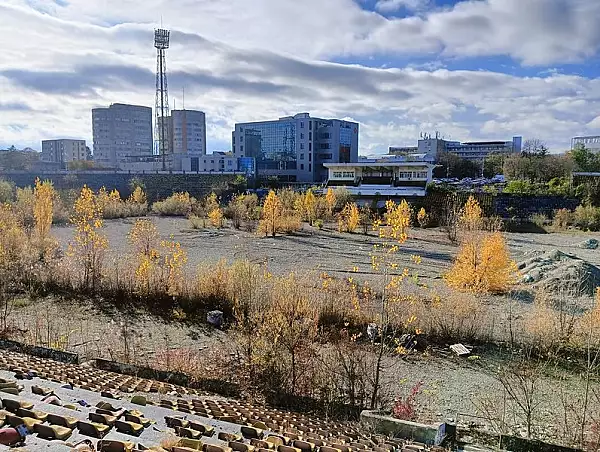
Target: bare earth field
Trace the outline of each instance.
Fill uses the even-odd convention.
[[[221,260],[247,259],[256,263],[266,263],[273,273],[298,272],[326,272],[337,277],[352,276],[359,279],[369,279],[377,277],[371,271],[370,252],[379,239],[373,235],[341,234],[326,227],[322,232],[307,226],[299,235],[271,238],[260,237],[253,233],[226,228],[221,230],[192,230],[187,219],[155,217],[154,221],[162,237],[175,239],[187,250],[190,269],[203,262],[215,263]],[[122,360],[126,352],[142,361],[167,348],[187,348],[200,352],[210,345],[218,345],[229,351],[227,336],[221,332],[202,328],[168,324],[144,314],[124,319],[119,312],[101,311],[91,304],[74,305],[54,300],[22,301],[17,311],[17,324],[32,339],[34,334],[51,336],[56,340],[66,341],[65,347],[91,358],[99,356]],[[482,357],[474,362],[458,358],[443,350],[434,350],[427,356],[412,356],[394,361],[387,370],[388,392],[394,394],[407,391],[409,386],[421,380],[429,391],[421,404],[428,416],[438,420],[447,417],[468,421],[475,419],[465,415],[477,412],[471,400],[485,394],[495,393],[500,387],[489,371],[498,364],[498,357],[483,350],[475,350]],[[441,229],[415,229],[400,251],[400,264],[418,271],[425,283],[433,286],[442,284],[441,275],[448,269],[457,250]],[[507,238],[513,258],[517,261],[525,259],[532,250],[548,251],[554,249],[574,254],[600,267],[600,250],[581,250],[575,245],[588,238],[600,239],[600,234],[567,233],[541,234],[508,233]],[[512,315],[524,315],[531,307],[531,301],[512,300],[508,297],[490,297],[484,301],[496,313],[494,329],[498,336],[505,334],[507,306],[512,303]],[[127,234],[135,219],[105,221],[105,230],[112,250],[122,254],[128,251]],[[65,247],[74,232],[69,227],[53,228],[53,233]],[[553,379],[549,377],[544,385],[547,396],[557,398]],[[544,414],[550,424],[558,411],[548,409]],[[422,263],[416,266],[411,263],[411,255],[421,255]],[[561,383],[572,390],[576,382],[569,379]],[[124,350],[124,335],[129,337],[128,351]]]

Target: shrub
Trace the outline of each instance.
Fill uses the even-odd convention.
[[[580,205],[575,210],[574,215],[566,209],[561,209],[556,212],[555,219],[558,229],[566,229],[567,225],[574,223],[579,228],[584,230],[597,231],[600,227],[600,208],[594,207],[590,205]]]
[[[15,210],[19,217],[22,224],[27,228],[33,227],[34,223],[34,193],[32,187],[27,187],[23,188],[16,188],[16,195]]]
[[[537,226],[537,227],[542,228],[546,225],[548,221],[548,217],[544,214],[540,213],[535,213],[537,214],[533,214],[530,218],[530,221]]]
[[[12,202],[14,199],[15,187],[13,183],[4,179],[0,179],[0,204]]]
[[[320,230],[322,230],[324,223],[322,219],[317,219],[313,222],[313,226]]]
[[[403,399],[401,398],[395,401],[392,411],[393,417],[403,420],[415,420],[417,414],[415,407],[415,400],[421,392],[423,384],[422,382],[417,382],[411,389],[408,395]]]
[[[506,293],[516,281],[517,274],[516,265],[510,258],[505,240],[500,232],[489,234],[473,234],[464,241],[450,271],[444,277],[449,286],[457,290],[478,293]]]
[[[428,226],[429,220],[429,216],[426,212],[424,208],[422,207],[417,214],[417,220],[421,228],[425,228]]]
[[[202,229],[206,228],[206,218],[195,215],[190,215],[189,219],[192,229]]]
[[[175,193],[163,201],[157,201],[152,206],[152,211],[162,216],[187,216],[191,213],[195,200],[192,196],[191,198],[188,192],[184,192],[182,193]]]
[[[223,210],[219,207],[212,209],[208,214],[208,216],[210,220],[212,226],[219,229],[223,227],[223,218],[224,220]]]

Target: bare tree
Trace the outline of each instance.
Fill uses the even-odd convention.
[[[522,148],[522,154],[528,156],[537,156],[542,157],[548,155],[548,148],[545,142],[540,139],[536,138],[532,138],[525,141]]]

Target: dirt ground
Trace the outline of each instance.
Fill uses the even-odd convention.
[[[248,259],[256,263],[266,263],[273,273],[323,271],[341,276],[351,273],[354,267],[358,267],[359,273],[367,276],[372,274],[370,253],[374,244],[382,242],[372,231],[368,236],[360,234],[341,234],[327,226],[321,231],[305,225],[302,232],[294,236],[262,237],[254,233],[227,228],[219,230],[214,229],[194,230],[185,218],[152,217],[162,237],[175,239],[187,250],[190,269],[203,262],[215,263],[224,258],[230,261],[237,259]],[[412,229],[408,239],[400,248],[398,255],[399,264],[419,271],[420,277],[431,280],[439,279],[441,274],[448,269],[457,251],[457,246],[450,242],[442,229]],[[588,238],[600,239],[600,233],[569,233],[538,234],[510,233],[506,234],[512,256],[517,262],[525,258],[533,250],[547,251],[553,249],[574,254],[600,267],[600,250],[586,250],[577,248],[577,244]],[[128,251],[127,235],[135,219],[107,220],[104,228],[112,250],[123,254]],[[55,227],[53,233],[65,247],[71,239],[73,231],[71,227]],[[410,260],[411,255],[420,255],[423,262],[416,267]]]
[[[371,271],[371,253],[373,245],[381,241],[376,235],[342,234],[326,227],[322,232],[306,226],[302,232],[293,236],[270,238],[260,237],[253,233],[226,228],[221,230],[193,230],[186,219],[154,217],[154,221],[162,237],[178,241],[187,250],[190,270],[202,262],[215,263],[224,258],[231,262],[236,259],[248,259],[256,263],[266,263],[273,273],[300,272],[326,272],[334,276],[369,279],[377,277]],[[54,300],[22,301],[17,310],[17,326],[30,335],[50,336],[57,341],[68,339],[66,347],[90,358],[98,356],[116,359],[132,354],[142,359],[167,348],[188,348],[200,352],[210,346],[222,346],[226,351],[228,339],[224,333],[204,328],[169,324],[145,315],[124,319],[119,313],[101,312],[91,304],[72,305]],[[397,360],[387,371],[390,393],[406,393],[414,382],[423,381],[428,391],[421,403],[428,416],[438,420],[452,418],[467,422],[478,419],[469,416],[477,411],[472,401],[483,395],[498,392],[500,387],[490,371],[498,364],[497,357],[483,350],[477,350],[481,357],[476,361],[468,361],[438,349],[429,356],[418,356]],[[441,229],[414,229],[398,254],[399,264],[417,270],[424,283],[431,285],[441,284],[441,276],[449,267],[458,247],[451,243]],[[576,255],[600,267],[600,250],[578,249],[577,244],[588,238],[600,239],[600,233],[568,233],[539,234],[506,233],[511,254],[516,261],[522,261],[533,250],[547,251],[555,249]],[[135,219],[105,221],[105,229],[112,252],[126,253],[128,249],[127,234]],[[491,297],[484,301],[496,313],[494,327],[500,335],[506,332],[507,297]],[[52,232],[65,248],[74,231],[69,227],[55,227]],[[531,307],[531,301],[511,300],[517,316],[525,314]],[[553,379],[547,379],[548,397],[556,397]],[[423,261],[418,266],[412,263],[411,255],[420,255]],[[545,415],[549,426],[555,411],[548,410]],[[575,387],[579,384],[575,381],[562,383]],[[126,347],[127,338],[135,337]]]

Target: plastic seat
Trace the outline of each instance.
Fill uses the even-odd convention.
[[[73,429],[77,427],[78,419],[70,416],[65,416],[57,415],[49,413],[46,420],[51,424],[56,425],[62,426],[68,428]]]
[[[110,431],[110,427],[104,424],[97,423],[93,422],[79,421],[77,424],[77,428],[82,435],[88,436],[101,439]]]
[[[144,429],[144,425],[133,422],[118,420],[115,423],[116,430],[122,433],[134,436],[139,436]]]
[[[176,427],[175,430],[178,436],[185,438],[197,439],[201,437],[202,436],[201,432],[188,428],[180,427]]]
[[[22,408],[30,410],[32,409],[34,405],[32,403],[20,400],[17,400],[5,398],[2,401],[3,407],[10,411],[14,413],[16,413],[17,409]]]
[[[107,425],[111,427],[116,423],[117,417],[104,414],[94,413],[90,412],[88,416],[89,420],[95,423],[98,423]]]
[[[233,452],[231,448],[212,444],[204,444],[203,449],[204,452]]]
[[[260,429],[254,427],[246,426],[242,426],[241,428],[241,432],[244,437],[245,438],[249,439],[254,438],[261,439],[263,436],[263,431]]]
[[[182,427],[185,428],[189,425],[189,421],[176,417],[169,416],[165,416],[165,421],[167,426],[170,428]]]
[[[39,437],[50,440],[54,439],[59,440],[65,440],[72,435],[73,430],[62,426],[52,425],[36,424],[34,427],[34,432],[38,434]]]
[[[17,416],[24,417],[28,417],[37,419],[43,422],[45,422],[48,416],[48,414],[42,411],[34,410],[28,410],[23,408],[19,408],[16,412]]]
[[[244,443],[237,441],[232,441],[228,443],[228,446],[233,450],[237,452],[253,452],[255,448],[251,445],[248,445]]]
[[[97,445],[98,452],[130,452],[134,450],[135,444],[131,442],[127,441],[109,440],[100,440]]]
[[[188,427],[194,430],[198,431],[204,436],[212,436],[214,433],[214,427],[201,423],[193,421],[190,421]]]

